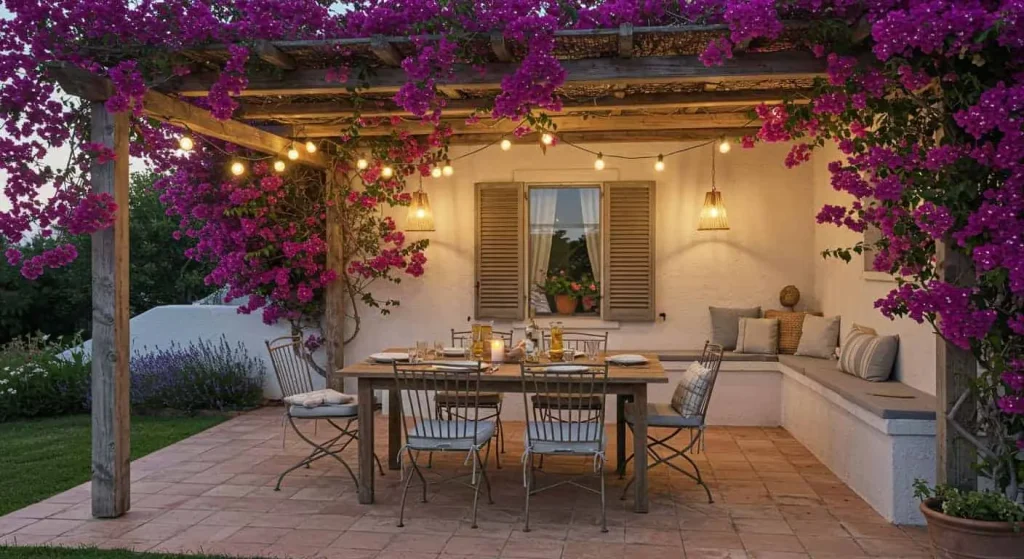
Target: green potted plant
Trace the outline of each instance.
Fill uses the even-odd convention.
[[[580,280],[581,290],[581,303],[584,312],[592,312],[596,307],[600,298],[600,283],[588,275],[584,275]]]
[[[557,313],[563,315],[572,315],[576,310],[578,299],[582,294],[582,286],[578,281],[574,280],[566,274],[565,270],[560,270],[557,274],[553,274],[547,277],[541,287],[543,288],[546,293],[554,298]]]
[[[946,485],[930,486],[922,480],[916,480],[915,485],[915,496],[922,500],[920,508],[927,520],[935,555],[941,559],[963,559],[974,558],[997,559],[1024,559],[1024,508],[1007,498],[1005,494],[993,491],[963,491]]]

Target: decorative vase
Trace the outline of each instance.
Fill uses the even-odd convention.
[[[1024,559],[1024,530],[1016,533],[1009,522],[979,521],[948,516],[940,511],[941,507],[938,499],[927,499],[921,503],[920,508],[927,521],[928,532],[934,556],[939,559]]]
[[[576,308],[577,302],[576,298],[567,294],[559,294],[554,296],[557,313],[563,315],[570,315],[574,314]]]

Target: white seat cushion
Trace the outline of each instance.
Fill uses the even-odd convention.
[[[594,454],[603,451],[603,426],[595,423],[557,422],[531,422],[524,436],[525,443],[530,452],[536,454],[580,454],[585,455]]]
[[[701,427],[704,419],[699,416],[685,416],[681,415],[669,404],[664,404],[648,403],[646,410],[647,424],[651,427]],[[627,404],[626,409],[626,421],[631,424],[634,423],[635,413],[635,407],[631,404]]]
[[[340,404],[322,405],[310,408],[300,405],[295,405],[289,406],[288,413],[291,417],[300,418],[345,418],[357,416],[358,410],[358,403],[351,403],[349,404]]]
[[[468,450],[473,446],[481,446],[494,436],[495,430],[495,422],[489,421],[447,420],[449,421],[429,420],[417,424],[409,432],[407,445],[414,450]]]

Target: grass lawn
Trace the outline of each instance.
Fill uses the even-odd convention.
[[[19,509],[71,488],[89,480],[91,473],[91,420],[88,414],[64,417],[0,423],[0,515]],[[228,415],[193,417],[166,417],[132,416],[131,421],[131,458],[135,459],[202,431],[226,420]],[[72,557],[64,552],[37,550],[22,556],[15,550],[15,557]],[[96,551],[95,557],[129,557],[134,555],[103,555]],[[4,557],[10,557],[11,550],[5,550]],[[82,554],[74,557],[94,557]]]
[[[5,559],[181,559],[186,556],[152,553],[145,553],[117,550],[79,549],[32,547],[6,547],[0,546],[0,555]],[[188,559],[228,559],[222,556],[194,555],[188,555]]]

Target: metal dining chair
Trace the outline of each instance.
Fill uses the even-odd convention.
[[[697,465],[687,454],[691,450],[698,453],[703,448],[707,412],[724,353],[721,345],[706,343],[699,360],[695,362],[707,371],[691,373],[689,368],[675,388],[671,404],[648,403],[646,410],[638,410],[631,404],[627,404],[625,420],[631,432],[637,413],[645,413],[648,427],[673,429],[669,434],[660,437],[648,432],[647,454],[654,460],[648,464],[648,470],[663,463],[692,479],[706,491],[709,503],[713,503],[712,494]],[[668,442],[685,429],[689,431],[689,442],[681,448],[672,447]],[[670,460],[679,457],[683,459],[693,467],[692,474]],[[622,495],[623,500],[630,486],[635,480],[635,475],[625,486]],[[667,455],[659,455],[658,448],[670,451]],[[625,462],[623,468],[635,455],[629,455]]]
[[[402,412],[413,420],[402,422],[405,444],[400,454],[404,453],[409,466],[407,476],[403,470],[404,482],[398,527],[404,526],[404,510],[408,491],[414,475],[422,482],[422,501],[427,503],[427,481],[417,462],[419,452],[461,452],[466,454],[466,462],[473,462],[469,486],[474,492],[472,519],[472,527],[476,528],[477,508],[481,483],[486,486],[488,501],[493,504],[490,484],[486,474],[486,458],[481,458],[480,451],[486,449],[486,455],[490,454],[490,445],[495,429],[495,422],[480,419],[479,397],[482,365],[467,367],[393,364],[396,385],[401,399]],[[451,394],[462,404],[454,415],[442,415],[433,403],[438,392]],[[439,481],[462,481],[466,473]]]
[[[501,469],[500,454],[505,452],[504,430],[501,420],[501,413],[503,401],[503,395],[499,392],[484,392],[479,394],[478,403],[479,409],[494,410],[478,419],[483,420],[494,420],[496,425],[495,436],[497,442],[495,456],[497,469]],[[454,394],[440,393],[435,396],[435,404],[439,409],[439,416],[442,410],[452,419],[454,410],[465,407],[465,402],[459,402]],[[472,331],[458,331],[451,329],[451,342],[453,347],[468,347],[472,342]],[[493,331],[492,336],[504,340],[506,348],[512,348],[513,331]]]
[[[347,471],[358,488],[358,481],[353,471],[341,454],[351,443],[358,440],[358,435],[353,426],[357,419],[359,405],[373,405],[371,402],[317,406],[310,409],[300,405],[285,405],[284,418],[300,438],[313,447],[313,452],[280,474],[274,489],[279,491],[285,475],[303,466],[308,467],[315,461],[330,456],[339,462]],[[298,336],[284,336],[265,342],[273,368],[284,398],[295,395],[314,391],[312,358]],[[319,421],[323,420],[339,432],[321,444],[316,442],[301,431],[296,423],[296,420],[313,420],[315,430]],[[381,475],[385,475],[382,465],[375,453],[374,457]]]
[[[530,531],[530,496],[543,491],[568,484],[599,494],[601,498],[601,531],[607,533],[606,502],[604,472],[605,460],[605,409],[603,404],[607,393],[608,363],[580,365],[580,370],[557,369],[558,365],[526,365],[521,366],[524,401],[527,411],[527,428],[524,437],[525,452],[523,457],[524,481],[526,492],[524,531]],[[533,457],[549,455],[593,457],[594,470],[599,479],[599,490],[580,483],[581,476],[557,482],[539,488],[535,487],[536,470]],[[551,406],[539,409],[530,395],[544,394],[551,397]],[[600,406],[580,405],[592,401],[602,402]]]

